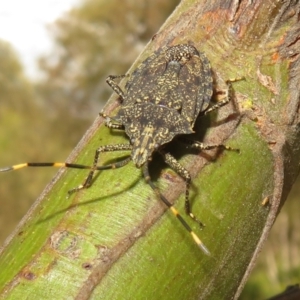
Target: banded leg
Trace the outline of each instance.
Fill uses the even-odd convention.
[[[176,172],[184,179],[186,183],[185,198],[185,210],[186,214],[190,217],[202,227],[205,225],[192,213],[189,198],[189,193],[191,182],[191,177],[189,173],[172,155],[168,153],[164,153],[163,151],[158,152],[163,156],[164,161]]]
[[[124,130],[124,126],[123,124],[115,123],[113,121],[109,116],[105,114],[103,110],[100,110],[102,111],[98,114],[102,117],[105,118],[105,126],[106,126],[111,129],[115,129]]]
[[[106,81],[109,86],[113,89],[113,91],[121,97],[121,102],[123,102],[125,98],[125,95],[121,87],[113,80],[123,78],[129,76],[129,75],[125,74],[127,75],[111,75],[107,77]]]
[[[231,151],[240,152],[240,150],[236,148],[233,148],[229,146],[221,144],[207,145],[203,143],[196,141],[191,140],[184,138],[180,138],[180,142],[181,141],[188,145],[190,148],[200,150],[200,151],[205,150],[209,150],[217,148],[226,150]]]
[[[129,76],[130,75],[109,75],[106,80],[107,84],[111,87],[116,94],[120,96],[121,100],[121,104],[125,99],[125,95],[123,91],[119,85],[113,80],[117,79],[122,78]],[[123,124],[114,123],[112,119],[107,115],[105,114],[103,110],[98,114],[102,117],[106,119],[106,123],[105,124],[108,128],[115,129],[119,129],[124,130],[124,128]]]
[[[91,186],[95,171],[99,170],[99,167],[97,166],[99,159],[100,153],[116,151],[125,151],[130,150],[132,149],[132,145],[128,144],[117,144],[115,145],[108,145],[102,146],[97,149],[95,153],[94,160],[92,167],[90,167],[91,170],[83,183],[77,187],[74,188],[69,191],[68,190],[69,195],[82,189],[83,189],[87,188]],[[131,157],[129,156],[123,160],[115,163],[104,166],[101,166],[101,170],[106,169],[111,169],[120,168],[122,167],[131,161]]]
[[[152,181],[149,174],[148,164],[146,162],[143,166],[143,173],[145,180],[150,186],[153,189],[157,196],[158,196],[177,218],[180,222],[190,234],[195,242],[199,247],[206,255],[210,255],[209,251],[200,239],[193,231],[191,228],[184,219],[169,201],[161,194],[159,190],[156,186]]]
[[[231,101],[232,97],[233,90],[232,83],[235,82],[243,80],[245,80],[245,77],[240,77],[242,78],[239,78],[228,80],[226,82],[228,88],[227,90],[226,97],[218,103],[212,106],[207,108],[207,109],[202,112],[201,111],[201,115],[206,115],[211,112],[215,110],[220,108],[220,107],[224,106]]]

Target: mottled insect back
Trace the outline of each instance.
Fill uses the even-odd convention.
[[[123,105],[134,104],[138,102],[150,102],[156,105],[162,105],[176,110],[193,125],[200,111],[204,110],[209,104],[213,90],[213,84],[211,68],[208,60],[203,53],[199,53],[195,47],[183,44],[170,47],[164,47],[153,54],[143,62],[140,65],[133,73],[125,86],[126,92],[124,99]]]
[[[130,142],[126,144],[102,145],[96,151],[92,166],[66,163],[24,163],[0,169],[0,172],[19,169],[25,167],[43,167],[48,166],[84,169],[89,169],[90,171],[83,184],[69,191],[69,194],[91,186],[95,172],[108,169],[122,167],[131,161],[139,168],[141,168],[146,181],[158,196],[178,219],[204,253],[209,254],[208,250],[199,238],[171,203],[160,192],[151,179],[148,167],[149,162],[152,158],[154,152],[159,153],[167,164],[184,179],[186,184],[185,195],[185,213],[197,223],[202,224],[191,211],[189,199],[189,190],[191,182],[191,177],[188,171],[163,147],[176,138],[190,148],[201,150],[217,148],[232,149],[223,145],[205,145],[198,141],[189,140],[183,136],[193,133],[193,127],[199,114],[205,114],[226,104],[230,99],[230,92],[225,100],[208,108],[213,91],[213,82],[210,64],[204,53],[199,52],[193,45],[181,44],[176,46],[164,47],[154,53],[144,61],[140,65],[128,79],[124,91],[114,80],[128,76],[108,76],[107,82],[119,96],[121,106],[116,116],[108,117],[103,112],[99,114],[106,119],[106,126],[112,129],[125,130]],[[100,154],[104,152],[111,152],[114,151],[130,151],[129,156],[122,160],[108,165],[98,165]],[[231,83],[227,82],[230,89]]]
[[[212,95],[212,78],[210,65],[208,60],[202,52],[200,55],[196,48],[190,45],[179,45],[171,47],[164,47],[152,55],[141,64],[134,72],[126,84],[124,93],[120,94],[123,104],[117,116],[112,120],[123,125],[126,133],[129,137],[133,146],[132,155],[132,159],[137,167],[141,167],[152,156],[153,152],[163,145],[169,142],[177,135],[193,133],[193,126],[200,111],[204,110],[208,105]]]
[[[150,159],[154,151],[158,149],[161,146],[171,141],[176,135],[183,134],[193,133],[190,123],[183,117],[180,114],[177,110],[160,105],[156,105],[150,102],[146,103],[139,103],[128,105],[120,109],[120,110],[117,116],[114,120],[124,125],[126,134],[129,136],[132,146],[132,160],[137,167],[140,167]]]

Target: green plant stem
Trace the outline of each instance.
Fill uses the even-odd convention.
[[[238,1],[219,0],[211,1],[186,1],[181,3],[134,64],[133,68],[153,51],[164,45],[192,42],[197,48],[207,54],[215,74],[216,91],[227,87],[223,83],[228,79],[245,76],[247,80],[234,83],[236,105],[227,105],[211,117],[209,130],[205,130],[210,119],[199,120],[198,128],[206,143],[223,143],[241,150],[240,154],[228,151],[217,154],[213,152],[183,156],[185,149],[174,150],[182,163],[193,175],[192,193],[193,211],[207,226],[202,231],[188,220],[213,255],[207,257],[200,251],[178,221],[166,209],[143,179],[140,170],[131,164],[120,169],[100,172],[91,188],[67,197],[67,191],[81,183],[87,174],[83,171],[73,170],[61,171],[41,196],[3,248],[0,257],[0,299],[7,299],[184,299],[226,299],[237,298],[259,252],[297,174],[300,151],[298,118],[299,92],[299,52],[297,34],[299,27],[295,12],[300,8],[296,1]],[[103,126],[103,120],[98,118],[70,157],[70,162],[91,164],[95,150],[99,145],[123,143],[127,141],[126,136],[115,134]],[[158,160],[151,169],[163,194],[183,213],[184,183],[172,170],[162,168]],[[106,107],[106,113],[113,115],[118,104],[112,99]],[[119,156],[114,152],[100,157],[103,163]]]

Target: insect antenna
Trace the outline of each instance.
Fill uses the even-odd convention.
[[[157,195],[171,211],[190,234],[192,237],[194,241],[198,246],[206,255],[210,255],[210,253],[206,246],[204,244],[196,234],[191,228],[185,220],[180,214],[177,210],[160,192],[158,188],[152,181],[149,174],[148,164],[146,162],[143,167],[143,174],[146,182],[147,182]]]
[[[57,167],[62,168],[83,169],[87,169],[91,170],[93,169],[94,171],[112,169],[122,167],[123,165],[117,163],[106,165],[101,166],[97,166],[95,167],[86,165],[69,163],[61,162],[25,162],[27,163],[22,163],[14,165],[8,167],[0,168],[0,172],[5,172],[17,170],[28,167]]]

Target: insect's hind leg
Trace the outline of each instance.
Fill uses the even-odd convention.
[[[181,142],[185,144],[190,148],[192,149],[196,149],[200,151],[205,150],[209,150],[216,149],[216,148],[230,151],[234,151],[238,153],[240,152],[240,149],[234,148],[231,147],[223,144],[219,144],[207,145],[201,142],[196,141],[181,137],[179,140]]]
[[[202,227],[205,225],[192,213],[191,208],[189,197],[190,196],[189,194],[191,182],[191,177],[188,171],[170,154],[162,151],[158,151],[163,157],[164,161],[176,172],[184,179],[186,183],[185,198],[185,210],[186,214],[196,222]]]
[[[86,178],[83,183],[76,187],[68,191],[69,195],[82,189],[89,188],[92,184],[94,175],[97,170],[113,169],[122,167],[131,161],[131,157],[130,156],[118,162],[104,166],[97,166],[99,159],[100,153],[116,151],[125,151],[130,150],[132,149],[132,145],[128,144],[118,144],[114,145],[108,145],[102,146],[97,149],[95,153],[93,165],[92,164],[91,170]]]
[[[184,137],[179,137],[178,140],[184,143],[189,147],[193,149],[204,150],[209,150],[217,148],[227,150],[238,152],[240,152],[240,150],[235,148],[232,148],[228,146],[222,144],[206,145],[203,143],[196,141],[191,140]],[[245,80],[245,76],[240,78],[232,79],[231,80],[227,80],[226,83],[228,87],[227,94],[225,98],[225,99],[201,112],[201,115],[205,115],[225,105],[231,101],[233,97],[233,90],[232,83],[238,81]]]
[[[199,247],[206,255],[210,255],[209,251],[200,239],[193,231],[191,228],[184,219],[169,201],[161,194],[159,190],[156,186],[152,181],[149,174],[148,163],[143,164],[143,174],[146,181],[154,191],[156,194],[164,203],[171,211],[185,228],[190,234],[195,242]]]

